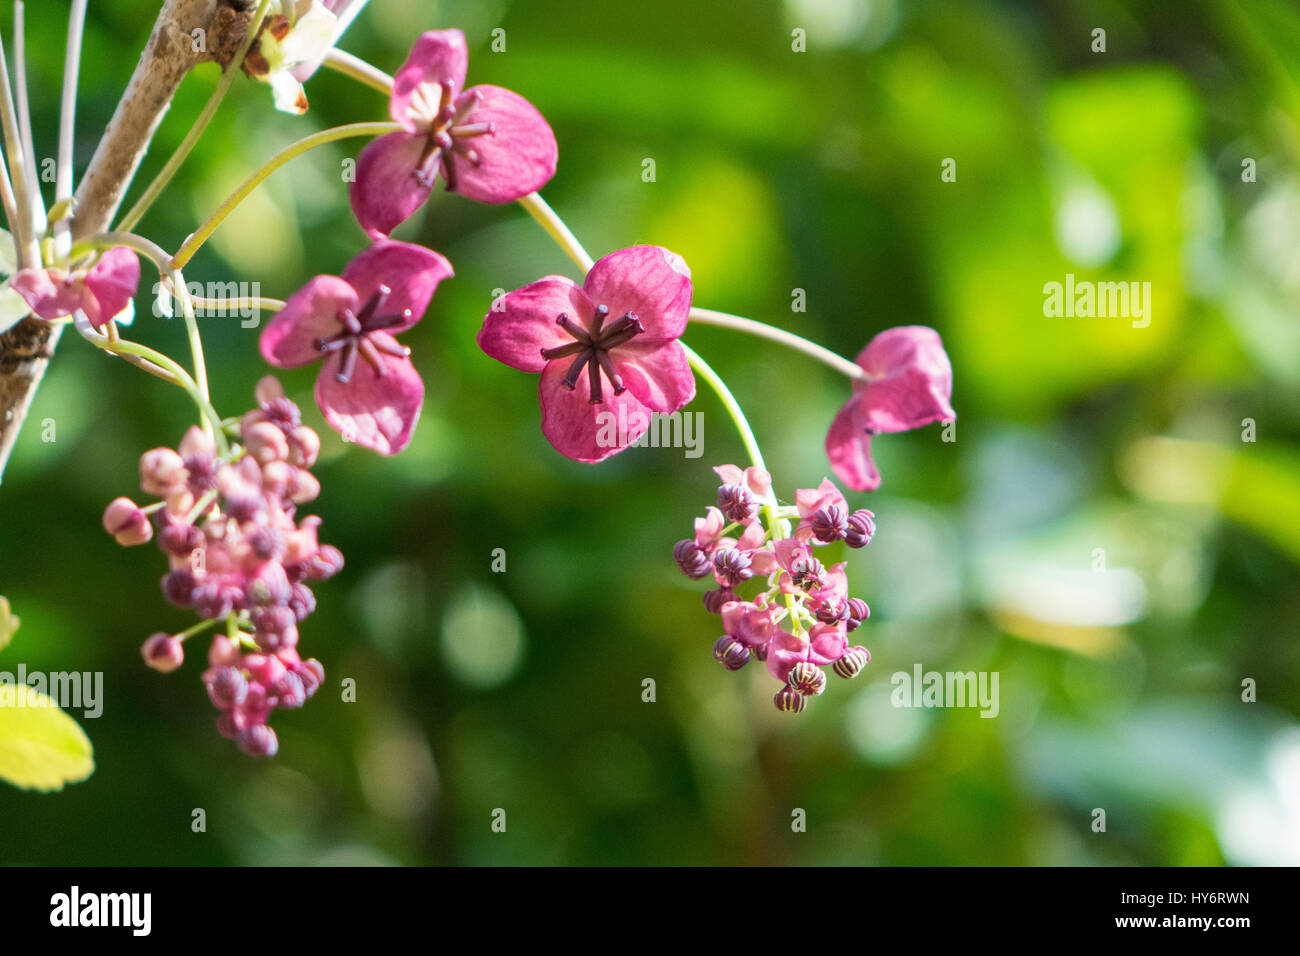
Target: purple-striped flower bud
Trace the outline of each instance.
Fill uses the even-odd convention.
[[[814,615],[818,621],[827,624],[834,624],[842,620],[848,620],[850,612],[846,603],[830,599],[815,602],[812,608]]]
[[[728,635],[724,635],[715,642],[713,650],[714,657],[729,670],[737,670],[743,667],[749,661],[751,654],[746,646]]]
[[[730,587],[719,587],[721,588],[707,590],[703,595],[703,603],[707,612],[713,614],[720,614],[723,605],[730,601],[736,600],[736,593]]]
[[[870,660],[870,655],[866,648],[861,646],[856,646],[851,648],[838,660],[834,662],[833,669],[838,676],[848,679],[856,677],[865,667]]]
[[[306,579],[311,580],[325,580],[337,574],[344,566],[344,557],[339,549],[331,545],[321,545],[307,562]]]
[[[861,548],[869,544],[875,532],[874,516],[871,511],[861,509],[853,513],[848,519],[846,532],[844,539],[847,545],[852,548]]]
[[[217,619],[226,617],[243,599],[243,592],[233,585],[221,583],[217,581],[205,581],[197,586],[193,593],[194,607],[199,616],[208,619]]]
[[[281,676],[271,688],[271,695],[278,699],[278,706],[286,707],[291,709],[303,706],[307,698],[303,681],[299,675],[291,671]]]
[[[266,561],[279,561],[284,555],[285,547],[284,536],[281,531],[264,525],[259,525],[249,534],[247,538],[250,549],[259,560]]]
[[[714,568],[723,584],[732,588],[753,576],[751,561],[749,557],[736,549],[732,548],[725,548],[716,553],[714,557]]]
[[[774,695],[774,702],[777,709],[783,712],[792,713],[800,713],[806,708],[806,698],[800,692],[789,686],[784,686]]]
[[[791,579],[796,586],[806,591],[812,591],[819,590],[825,586],[825,568],[817,558],[809,556],[799,558],[794,561],[790,569]]]
[[[134,546],[146,543],[152,539],[153,529],[148,517],[130,498],[120,497],[111,502],[105,510],[102,521],[104,529],[115,538],[118,543],[124,546]]]
[[[307,697],[310,698],[323,683],[325,676],[323,665],[315,658],[309,658],[294,668],[295,673],[302,679]]]
[[[192,606],[194,602],[194,594],[197,584],[194,574],[187,567],[170,571],[162,577],[161,584],[164,597],[171,603],[182,608],[187,608]]]
[[[162,550],[168,554],[178,557],[187,557],[204,544],[205,539],[201,530],[193,525],[177,521],[168,524],[159,535],[159,544]]]
[[[248,683],[242,672],[233,666],[223,666],[216,669],[205,683],[207,691],[212,702],[219,710],[228,711],[243,703],[247,695]]]
[[[843,507],[837,504],[832,504],[816,510],[810,518],[810,526],[815,539],[824,544],[829,544],[845,538],[848,527],[848,518]]]
[[[852,598],[847,603],[848,616],[846,620],[846,631],[853,631],[864,621],[869,618],[870,610],[866,602],[857,598]]]
[[[216,727],[219,734],[226,739],[236,739],[240,731],[238,718],[235,713],[227,711],[218,715],[216,722]]]
[[[806,661],[795,664],[787,676],[787,682],[789,686],[806,696],[814,696],[819,695],[824,691],[827,679],[824,671],[816,665]]]
[[[187,475],[187,489],[197,497],[207,492],[217,489],[220,470],[220,463],[212,453],[205,451],[201,451],[187,456],[183,459]]]
[[[755,645],[750,647],[751,655],[754,659],[760,662],[766,662],[768,655],[768,644]]]
[[[240,731],[237,736],[237,742],[241,751],[250,756],[257,757],[273,757],[278,751],[278,740],[273,729],[264,724],[255,724]]]
[[[719,488],[717,498],[717,506],[728,520],[734,522],[744,522],[749,520],[755,512],[755,504],[748,490],[739,485],[731,484],[724,484]]]
[[[149,637],[141,647],[141,654],[147,666],[162,673],[169,673],[175,671],[184,663],[184,653],[182,643],[174,636],[159,632]]]
[[[673,550],[673,557],[683,574],[692,579],[699,579],[708,574],[711,566],[710,558],[693,539],[684,539],[677,542]]]
[[[255,638],[259,646],[269,652],[285,650],[296,646],[298,641],[297,619],[292,609],[283,605],[257,606],[251,613],[251,621],[256,631]]]
[[[303,620],[316,610],[316,603],[314,594],[307,585],[299,582],[292,584],[288,607],[292,610],[299,621]]]

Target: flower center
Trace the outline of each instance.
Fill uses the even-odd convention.
[[[585,329],[562,312],[555,322],[575,340],[571,343],[541,350],[541,355],[549,361],[571,355],[575,357],[564,378],[563,385],[570,390],[574,389],[584,369],[588,372],[590,404],[599,404],[603,402],[601,371],[613,387],[615,395],[621,395],[626,389],[609,353],[645,330],[637,315],[629,311],[609,324],[604,325],[610,311],[606,305],[599,305],[589,327]]]
[[[410,350],[385,337],[381,338],[372,334],[403,324],[410,319],[411,309],[406,309],[399,313],[381,313],[381,309],[392,289],[381,284],[357,313],[348,308],[336,316],[344,329],[333,336],[315,340],[314,347],[322,353],[341,351],[340,363],[335,378],[341,383],[349,382],[355,369],[358,354],[365,358],[379,378],[387,374],[383,354],[404,358],[410,354]]]
[[[437,87],[430,85],[420,86],[412,97],[411,108],[418,126],[425,130],[426,138],[421,157],[414,174],[421,186],[430,189],[440,169],[451,192],[457,189],[457,170],[452,156],[459,155],[476,167],[481,163],[480,153],[465,141],[484,135],[493,135],[496,131],[494,123],[466,123],[465,121],[481,100],[481,92],[470,90],[458,106],[453,101],[451,84],[444,83]],[[435,89],[441,90],[435,103],[434,93]]]

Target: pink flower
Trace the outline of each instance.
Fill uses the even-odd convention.
[[[728,636],[750,648],[765,647],[780,631],[774,620],[772,608],[747,601],[730,601],[723,604],[721,614],[724,631]]]
[[[15,274],[10,283],[38,317],[49,320],[66,317],[80,310],[94,327],[103,326],[128,307],[136,293],[140,274],[138,259],[132,250],[122,245],[105,251],[94,266],[87,270],[76,270],[70,273],[58,268],[26,268]]]
[[[766,664],[773,676],[784,682],[797,664],[806,662],[818,666],[824,666],[838,661],[849,650],[843,624],[817,624],[812,627],[807,635],[778,631],[768,645]]]
[[[873,491],[880,485],[880,476],[870,456],[871,435],[911,430],[938,421],[957,417],[951,406],[952,368],[937,331],[921,325],[887,329],[873,338],[854,361],[870,375],[870,381],[853,383],[853,395],[834,418],[826,438],[826,451],[836,475],[855,491]]]
[[[499,204],[513,201],[542,187],[555,173],[558,152],[554,134],[540,113],[520,95],[496,86],[480,85],[462,91],[467,65],[465,38],[459,29],[424,32],[395,78],[390,103],[391,116],[403,128],[373,141],[361,153],[351,191],[352,208],[362,227],[372,236],[384,236],[427,201],[439,172],[446,181],[447,189],[482,202]]]
[[[566,278],[551,275],[506,295],[492,305],[477,340],[486,354],[520,370],[542,374],[539,387],[543,433],[558,451],[575,460],[594,463],[620,451],[647,431],[651,412],[669,413],[680,409],[694,397],[695,385],[685,352],[677,340],[686,327],[692,292],[689,269],[679,256],[657,246],[638,246],[609,254],[594,264],[581,287]],[[585,371],[588,386],[577,388]]]
[[[341,277],[322,275],[314,278],[292,296],[263,332],[259,345],[264,359],[277,367],[295,367],[325,359],[315,387],[316,398],[329,425],[346,438],[387,456],[397,453],[408,445],[422,406],[424,382],[409,359],[409,351],[392,337],[412,327],[423,315],[439,282],[454,273],[445,257],[419,246],[388,240],[375,243],[353,259]]]

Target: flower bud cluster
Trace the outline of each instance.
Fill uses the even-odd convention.
[[[827,567],[812,551],[841,541],[851,548],[864,548],[875,534],[874,514],[864,509],[851,512],[842,494],[828,478],[816,489],[799,489],[794,506],[780,507],[772,493],[770,475],[760,469],[725,465],[714,468],[722,481],[716,504],[695,521],[695,536],[677,542],[672,553],[681,572],[697,580],[712,574],[717,586],[704,594],[705,609],[721,616],[724,633],[714,644],[714,657],[729,670],[738,670],[756,658],[783,684],[773,700],[779,711],[801,713],[810,697],[821,695],[827,685],[827,665],[841,678],[856,678],[871,658],[865,647],[850,644],[847,637],[870,616],[867,602],[849,596],[844,562]],[[737,589],[747,589],[756,581],[762,585],[754,597],[740,598]]]
[[[177,448],[155,448],[140,457],[141,490],[160,499],[144,508],[127,498],[115,499],[104,512],[103,526],[121,545],[139,545],[155,539],[171,565],[161,582],[164,596],[176,606],[191,609],[205,621],[226,623],[226,634],[214,639],[203,681],[219,711],[218,730],[252,756],[272,756],[279,746],[267,719],[274,707],[299,707],[319,688],[325,672],[317,660],[300,658],[298,626],[317,606],[308,582],[327,579],[343,568],[343,556],[335,547],[318,543],[318,516],[298,517],[298,506],[316,499],[321,487],[311,472],[321,446],[317,433],[301,423],[299,408],[285,396],[276,379],[267,376],[256,387],[257,406],[231,427],[239,441],[223,454],[212,436],[196,426],[188,431]],[[140,649],[147,665],[164,673],[178,669],[184,661],[183,642],[203,625],[177,635],[153,634]]]

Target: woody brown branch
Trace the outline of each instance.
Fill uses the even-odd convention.
[[[166,0],[126,89],[77,188],[72,233],[78,238],[104,231],[112,221],[182,80],[197,64],[209,61],[228,62],[241,41],[252,13],[248,0]],[[0,477],[4,470],[25,418],[59,340],[63,326],[28,317],[0,337]]]

